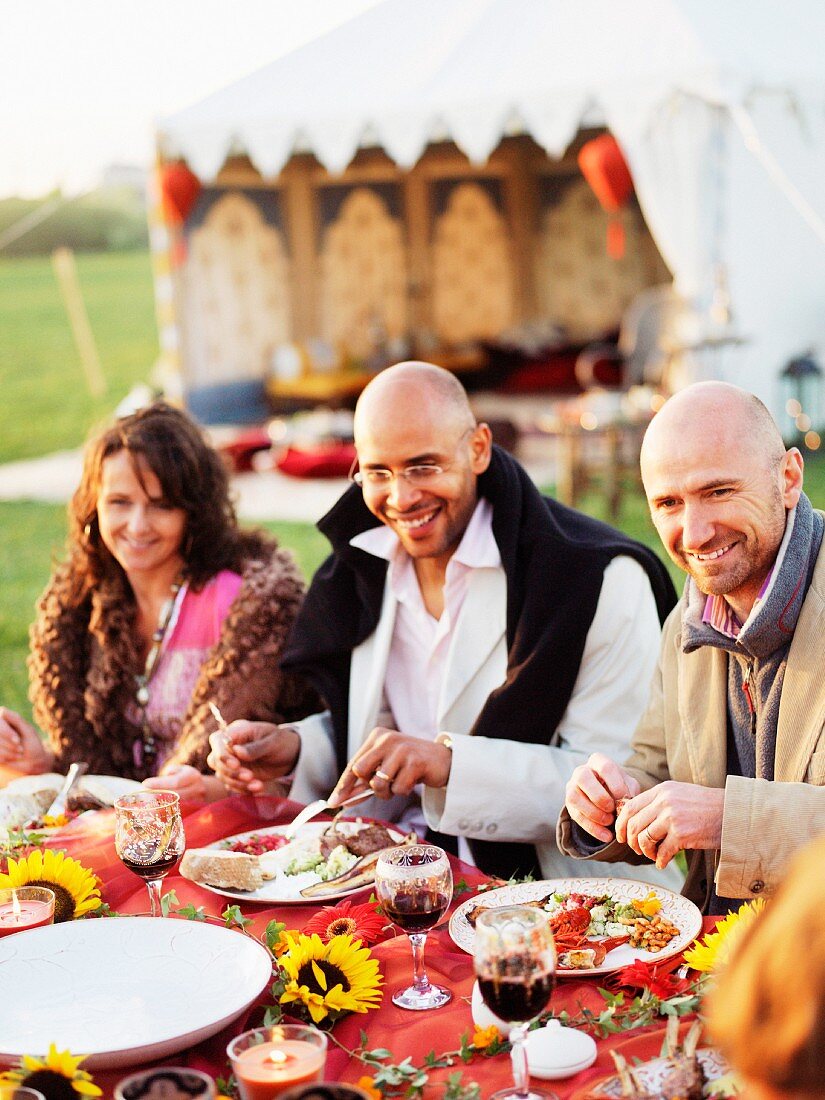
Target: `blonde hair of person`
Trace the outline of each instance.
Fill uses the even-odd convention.
[[[762,914],[734,948],[729,963],[720,971],[706,1004],[709,1033],[739,1073],[764,1096],[783,1095],[796,1097],[825,1096],[825,859],[825,837],[807,846],[793,861],[787,877]]]

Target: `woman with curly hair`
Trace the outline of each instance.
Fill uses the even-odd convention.
[[[30,692],[35,720],[46,735],[45,744],[36,728],[8,708],[0,708],[0,762],[23,772],[64,771],[73,760],[86,760],[91,771],[132,777],[196,800],[225,793],[216,776],[206,775],[209,734],[217,728],[210,703],[229,721],[239,718],[280,722],[311,712],[317,702],[302,682],[279,672],[280,651],[303,598],[303,582],[291,555],[262,533],[239,531],[223,463],[187,414],[160,402],[119,420],[87,445],[81,482],[70,503],[68,560],[56,569],[38,605],[38,615],[31,632]]]

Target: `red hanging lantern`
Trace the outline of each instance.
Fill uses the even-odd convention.
[[[624,256],[624,227],[617,216],[633,192],[633,181],[623,154],[615,138],[610,134],[604,134],[585,143],[579,151],[578,162],[580,170],[604,209],[610,216],[608,227],[607,246],[608,254],[616,260]]]
[[[183,224],[193,208],[201,190],[201,182],[182,161],[162,167],[160,180],[163,208],[167,222],[172,225],[179,226]]]

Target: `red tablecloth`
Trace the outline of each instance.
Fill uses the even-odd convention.
[[[434,1012],[418,1013],[397,1009],[386,995],[382,1007],[365,1015],[353,1015],[337,1023],[333,1036],[348,1049],[358,1047],[361,1028],[368,1032],[370,1048],[387,1047],[398,1061],[409,1055],[419,1063],[430,1050],[439,1053],[459,1047],[461,1033],[473,1030],[469,1001],[473,980],[471,958],[454,945],[444,925],[429,935],[426,952],[426,966],[432,979],[449,986],[455,994],[452,1003]],[[146,886],[122,866],[114,851],[112,813],[97,814],[93,825],[77,832],[67,831],[51,845],[62,847],[97,873],[103,882],[103,898],[115,910],[126,914],[147,911]],[[235,797],[205,806],[183,806],[187,846],[201,847],[228,835],[291,820],[297,805],[269,798]],[[257,1024],[261,1006],[270,1000],[266,992],[247,1014],[212,1039],[166,1060],[169,1064],[192,1065],[218,1077],[228,1075],[225,1051],[228,1041],[245,1028]],[[411,955],[407,936],[399,935],[373,947],[389,991],[411,980]],[[511,1081],[510,1057],[502,1055],[490,1058],[477,1058],[468,1066],[457,1063],[466,1081],[477,1080],[485,1097]],[[249,930],[258,936],[273,918],[286,922],[287,927],[300,929],[318,906],[266,906],[241,904],[244,915],[254,920]],[[614,1070],[609,1049],[628,1041],[627,1033],[599,1042],[599,1059],[589,1070],[549,1086],[562,1097],[571,1097],[591,1081]],[[597,979],[562,980],[553,996],[553,1008],[578,1012],[582,1004],[594,1009],[605,1006],[597,991]],[[167,879],[164,892],[174,889],[182,906],[191,902],[216,918],[230,902],[174,874]],[[363,1065],[330,1043],[326,1077],[331,1080],[354,1081],[367,1072]],[[657,1027],[633,1034],[635,1057],[654,1057],[660,1049],[663,1028]],[[476,869],[455,861],[454,875],[472,887],[485,879]],[[95,1079],[110,1097],[115,1082],[127,1075],[127,1070],[95,1073]],[[451,1070],[433,1071],[431,1081],[441,1081]],[[354,900],[367,900],[368,890]]]

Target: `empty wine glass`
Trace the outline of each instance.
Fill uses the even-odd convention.
[[[114,805],[116,817],[115,832],[115,845],[117,854],[126,867],[145,881],[148,889],[152,916],[162,916],[160,893],[160,884],[184,852],[185,838],[181,819],[179,797],[175,792],[145,789],[117,799]]]
[[[423,956],[428,931],[437,924],[448,908],[452,897],[452,874],[448,858],[442,849],[433,845],[411,844],[382,851],[376,864],[375,877],[376,892],[387,917],[408,935],[412,948],[414,971],[412,986],[394,992],[392,1002],[406,1009],[425,1010],[442,1006],[451,1000],[453,994],[445,988],[431,984],[424,969]]]
[[[490,1100],[558,1100],[555,1093],[530,1089],[525,1041],[529,1023],[545,1009],[555,985],[556,949],[547,914],[537,908],[521,906],[510,906],[490,910],[481,914],[476,922],[474,964],[481,996],[489,1009],[500,1019],[511,1025],[509,1036],[515,1088],[497,1091]]]

